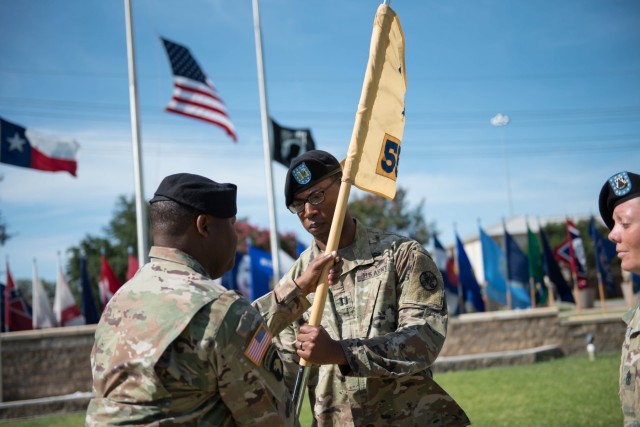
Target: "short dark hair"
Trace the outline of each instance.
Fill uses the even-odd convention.
[[[185,233],[201,212],[189,207],[173,201],[160,201],[150,204],[150,220],[153,235],[157,233],[168,235],[180,235]]]

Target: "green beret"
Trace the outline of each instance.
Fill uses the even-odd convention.
[[[229,218],[235,216],[237,212],[236,203],[236,195],[237,189],[236,185],[228,183],[218,183],[208,178],[194,174],[184,173],[178,173],[164,178],[160,184],[153,197],[149,202],[152,204],[159,201],[173,201],[196,210],[200,212],[209,214],[220,218]]]
[[[616,174],[609,178],[602,187],[599,197],[599,208],[601,216],[608,228],[612,229],[615,223],[613,219],[613,212],[616,206],[626,201],[640,196],[640,175],[624,171]]]

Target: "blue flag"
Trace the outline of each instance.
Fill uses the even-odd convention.
[[[85,318],[86,324],[94,324],[99,322],[99,315],[96,307],[95,300],[87,271],[86,260],[85,256],[80,256],[80,274],[82,297],[82,313]]]
[[[464,249],[464,247],[457,234],[456,235],[456,242],[458,279],[463,288],[466,301],[470,301],[473,305],[476,311],[480,312],[485,311],[484,301],[483,301],[479,284],[478,284],[469,259]]]
[[[269,292],[270,290],[270,282],[273,276],[272,258],[270,253],[256,247],[249,246],[248,256],[250,260],[251,278],[250,301],[253,301]]]
[[[603,285],[604,285],[610,295],[614,290],[614,281],[611,269],[611,262],[613,258],[616,255],[615,244],[607,239],[603,239],[597,229],[595,221],[592,215],[589,222],[589,233],[593,242],[596,261],[596,267]]]
[[[486,291],[489,298],[503,305],[507,305],[506,292],[507,288],[506,283],[506,259],[503,252],[496,242],[480,227],[480,237],[483,261],[483,265],[485,280],[487,283]]]
[[[545,273],[550,281],[554,284],[558,295],[562,301],[575,303],[575,301],[571,290],[563,276],[559,266],[542,227],[540,227],[539,231],[542,247],[543,265]]]
[[[306,249],[307,247],[308,246],[303,243],[297,240],[296,241],[296,253],[297,257],[301,257],[300,256]]]
[[[529,290],[529,271],[528,258],[520,248],[514,238],[509,234],[505,227],[504,231],[507,265],[507,278],[509,282],[512,299],[513,308],[526,308],[531,307],[531,300]]]

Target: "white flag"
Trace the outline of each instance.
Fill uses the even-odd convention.
[[[55,327],[56,323],[54,315],[50,305],[48,297],[39,279],[37,272],[36,260],[34,258],[33,265],[32,298],[33,329],[41,329]]]

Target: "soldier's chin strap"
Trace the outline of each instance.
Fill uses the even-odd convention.
[[[343,175],[329,235],[325,251],[327,255],[337,250],[340,239],[351,187],[351,182],[344,174],[348,172],[346,167]],[[323,270],[316,289],[310,317],[308,324],[314,326],[320,326],[328,291],[328,273],[333,263],[328,263]],[[308,378],[310,362],[305,359],[301,358],[292,398],[296,412],[295,413],[297,418],[299,416],[302,403]]]

